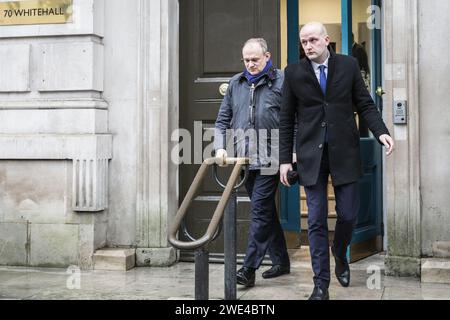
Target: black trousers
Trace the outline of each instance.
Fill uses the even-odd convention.
[[[323,153],[319,176],[315,186],[305,187],[308,209],[308,235],[312,267],[314,274],[314,284],[324,288],[328,288],[330,281],[330,261],[328,231],[328,205],[327,190],[329,173],[328,148],[325,147]],[[345,258],[348,245],[350,244],[352,235],[360,205],[360,191],[358,182],[347,184],[334,187],[336,206],[337,220],[335,229],[333,245],[339,257]]]
[[[289,265],[290,263],[285,240],[277,212],[275,202],[275,197],[279,182],[279,175],[261,175],[260,170],[251,170],[245,185],[246,189],[251,200],[251,219],[248,237],[248,244],[243,266],[257,269],[261,264],[267,251],[273,265]]]

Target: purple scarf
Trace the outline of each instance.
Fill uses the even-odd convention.
[[[255,75],[251,75],[247,70],[246,68],[244,71],[244,75],[249,82],[253,84],[254,84],[258,83],[261,78],[267,73],[272,66],[272,60],[270,59],[267,63],[264,69],[259,73]]]

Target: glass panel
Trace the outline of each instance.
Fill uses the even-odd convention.
[[[300,28],[305,24],[312,21],[318,21],[324,24],[331,39],[331,48],[337,53],[342,53],[342,29],[341,0],[299,0],[299,20]],[[301,187],[300,205],[301,211],[301,217],[302,221],[301,225],[305,234],[307,234],[307,221],[308,211],[306,201],[306,195],[303,187]],[[328,197],[329,219],[336,219],[335,204],[335,198],[334,191],[330,178],[328,182]],[[302,47],[300,44],[300,57],[304,57]],[[308,243],[302,240],[302,244],[306,244]]]
[[[299,20],[300,28],[306,23],[313,21],[318,21],[324,23],[325,26],[331,39],[331,46],[335,52],[340,53],[342,52],[341,17],[341,0],[323,0],[319,1],[315,0],[299,0]],[[303,57],[302,49],[300,45],[300,56]]]
[[[372,40],[373,34],[372,30],[368,28],[367,23],[369,16],[368,9],[371,5],[371,0],[352,0],[352,22],[353,36],[352,55],[358,60],[362,76],[369,92],[372,91],[371,86],[373,67],[372,51],[373,39]],[[357,121],[361,137],[368,137],[370,136],[368,128],[365,122],[360,117]]]

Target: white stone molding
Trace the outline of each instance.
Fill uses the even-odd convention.
[[[0,137],[0,160],[73,160],[73,188],[72,192],[73,206],[73,211],[80,211],[93,212],[106,210],[108,202],[108,160],[112,159],[112,135],[108,134],[86,135],[10,135],[2,134]]]
[[[159,52],[159,41],[159,37],[155,39],[150,39],[151,26],[150,25],[150,5],[153,1],[139,0],[138,13],[139,11],[139,28],[140,32],[138,42],[138,117],[139,121],[138,128],[137,173],[136,235],[136,242],[139,247],[149,247],[149,187],[150,155],[149,128],[148,117],[150,117],[148,107],[150,98],[147,93],[150,88],[150,52]],[[153,23],[157,29],[153,31],[159,34],[160,23],[159,19]],[[153,61],[155,70],[159,70],[159,60]],[[154,51],[149,47],[154,45]],[[158,148],[157,145],[152,147]],[[159,202],[156,206],[159,207]]]
[[[79,159],[112,159],[112,135],[108,134],[88,135],[68,135],[26,134],[20,135],[16,134],[12,135],[0,134],[0,160],[56,160]]]
[[[137,129],[138,140],[137,177],[136,243],[139,248],[168,248],[167,240],[168,226],[176,210],[178,201],[177,186],[177,166],[171,163],[170,156],[170,141],[171,133],[178,124],[178,0],[139,0],[139,24],[140,34],[138,44],[138,109],[139,125]],[[137,261],[150,261],[139,256],[142,250],[137,250]],[[176,256],[171,253],[168,257]],[[171,257],[165,260],[173,260]]]
[[[108,103],[104,100],[100,99],[86,98],[73,99],[73,98],[53,98],[49,99],[43,99],[21,100],[0,100],[0,110],[21,110],[44,109],[48,110],[59,109],[91,109],[108,110]]]
[[[420,135],[419,108],[418,23],[418,0],[387,0],[383,2],[384,24],[385,89],[387,93],[384,97],[384,117],[393,136],[396,141],[396,149],[391,157],[384,160],[385,205],[387,213],[388,253],[386,259],[386,272],[393,275],[416,276],[420,275],[421,235],[420,169]],[[407,100],[408,106],[408,125],[392,125],[392,106],[394,100]]]
[[[72,197],[73,201],[72,206],[75,211],[82,211],[91,212],[102,211],[107,208],[108,200],[108,159],[73,159],[73,195]]]

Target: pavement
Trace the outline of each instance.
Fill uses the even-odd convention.
[[[5,300],[170,300],[190,300],[194,298],[194,263],[181,262],[169,267],[136,268],[126,271],[79,270],[75,267],[66,269],[46,268],[0,267],[0,299]],[[341,287],[333,275],[329,290],[330,299],[337,300],[443,300],[450,300],[450,284],[435,284],[421,283],[419,279],[384,276],[384,254],[378,254],[351,264],[351,285],[347,288]],[[307,246],[297,250],[290,250],[291,262],[291,273],[274,279],[263,279],[261,273],[270,267],[264,265],[257,271],[255,288],[238,287],[237,294],[239,300],[307,300],[313,289],[312,273]],[[209,280],[210,284],[210,299],[224,299],[224,264],[210,264]]]

